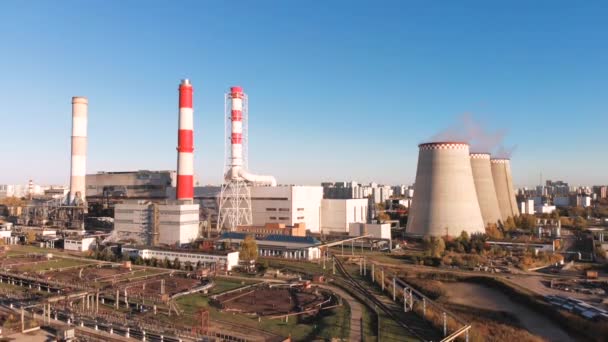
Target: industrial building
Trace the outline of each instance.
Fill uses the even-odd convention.
[[[448,235],[457,236],[463,231],[473,234],[485,232],[485,227],[480,208],[475,187],[469,153],[469,144],[460,142],[432,142],[419,145],[419,155],[415,185],[415,194],[410,211],[406,229],[406,233],[417,236],[431,235],[436,236]]]
[[[109,197],[143,199],[165,199],[167,195],[167,189],[176,185],[176,172],[167,170],[159,171],[140,170],[138,171],[102,172],[86,175],[86,197],[102,198]]]
[[[525,214],[534,215],[535,213],[535,201],[532,199],[527,199],[525,200],[520,202],[520,212],[521,214]]]
[[[371,235],[371,237],[377,239],[381,239],[391,241],[391,228],[389,223],[349,223],[349,236],[355,237],[358,236]]]
[[[88,237],[78,236],[76,237],[70,237],[64,239],[64,250],[76,251],[81,252],[91,250],[96,244],[96,237]]]
[[[255,186],[251,187],[251,193],[252,225],[257,226],[262,226],[268,223],[275,223],[284,224],[290,226],[301,223],[305,224],[306,228],[313,232],[318,232],[320,228],[321,206],[323,191],[320,186],[303,186],[287,185],[285,186]]]
[[[126,246],[122,248],[123,253],[126,253],[132,256],[138,256],[144,259],[150,259],[155,258],[159,260],[169,259],[171,261],[177,259],[181,262],[189,262],[195,265],[199,263],[204,267],[210,264],[215,264],[218,269],[230,271],[239,263],[239,251],[222,251],[204,252],[185,250],[179,250],[155,248],[135,247]]]
[[[323,190],[323,197],[327,199],[351,199],[370,198],[375,203],[383,203],[392,196],[394,191],[392,187],[385,185],[379,185],[373,182],[368,185],[360,184],[354,181],[348,182],[325,182],[321,183]]]
[[[292,226],[288,226],[284,224],[268,223],[263,226],[239,226],[236,228],[236,232],[254,235],[257,238],[263,237],[269,235],[282,235],[291,236],[306,237],[306,225],[303,223],[297,223]]]
[[[115,209],[114,234],[111,238],[118,241],[129,240],[139,244],[157,245],[161,244],[172,245],[179,245],[194,242],[199,236],[199,204],[194,203],[193,138],[193,89],[189,80],[182,80],[179,87],[179,116],[177,172],[175,200],[153,203],[149,201],[142,201],[128,202],[116,205]],[[170,173],[158,173],[140,172],[135,174],[130,174],[123,178],[137,181],[139,176],[142,181],[149,182],[151,178],[156,179],[160,188],[154,189],[162,199],[166,195],[167,187],[171,185]]]
[[[199,205],[192,203],[181,203],[177,202],[157,203],[141,200],[134,200],[116,204],[115,209],[113,240],[118,241],[131,241],[136,244],[152,245],[163,244],[173,245],[178,244],[186,244],[192,242],[199,236]]]
[[[349,225],[352,223],[364,223],[368,221],[368,200],[364,198],[362,199],[322,199],[321,216],[321,231],[325,234],[349,234]]]
[[[491,169],[501,214],[502,222],[504,222],[510,217],[514,217],[519,215],[513,184],[510,163],[510,159],[500,158],[494,158],[490,160],[491,165]]]
[[[485,225],[497,223],[502,219],[492,175],[490,160],[491,158],[489,153],[471,153],[470,156],[471,167],[476,191],[483,220]]]
[[[322,243],[311,237],[301,237],[281,235],[268,235],[262,238],[256,238],[259,256],[270,257],[277,257],[289,259],[304,260],[315,260],[319,258],[321,254],[318,246]],[[229,243],[238,248],[248,234],[233,232],[226,232],[221,235],[217,243]]]

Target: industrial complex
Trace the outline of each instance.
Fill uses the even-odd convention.
[[[225,152],[222,184],[200,186],[195,175],[194,87],[188,78],[179,83],[176,170],[86,171],[88,98],[73,97],[70,186],[0,185],[0,320],[2,336],[29,336],[49,334],[60,340],[103,341],[203,341],[414,340],[427,341],[484,340],[482,324],[445,295],[479,281],[512,292],[537,310],[547,312],[557,320],[568,318],[574,322],[566,333],[560,326],[550,336],[524,325],[524,330],[544,337],[589,335],[575,328],[583,322],[597,332],[608,318],[606,274],[595,271],[605,249],[608,221],[599,219],[608,192],[601,188],[563,191],[563,183],[552,183],[535,191],[514,188],[510,160],[487,153],[472,152],[468,141],[434,141],[420,144],[414,185],[361,184],[355,181],[325,182],[315,185],[279,184],[274,176],[253,174],[248,168],[248,97],[241,86],[232,86],[224,96]],[[582,209],[590,222],[596,214],[595,226],[582,231]],[[482,321],[500,334],[512,328]],[[578,269],[583,261],[592,266]]]

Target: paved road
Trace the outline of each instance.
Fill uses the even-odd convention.
[[[339,288],[334,286],[324,285],[317,285],[321,288],[334,292],[347,301],[350,307],[350,313],[351,319],[350,326],[349,341],[362,341],[362,324],[361,326],[362,318],[362,307],[360,303],[348,293]]]

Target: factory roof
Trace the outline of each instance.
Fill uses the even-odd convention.
[[[303,237],[273,234],[271,234],[261,238],[256,238],[259,244],[266,245],[281,245],[279,244],[288,245],[299,245],[302,247],[321,244],[320,241],[312,237]],[[220,235],[220,240],[231,239],[240,240],[244,240],[246,236],[251,234],[244,233],[232,232],[227,232]]]
[[[213,250],[207,251],[192,249],[177,248],[157,246],[128,245],[126,245],[122,248],[129,249],[134,249],[144,251],[142,250],[157,251],[169,252],[180,253],[184,253],[204,255],[215,255],[224,256],[234,252],[238,252],[239,251],[225,250]]]

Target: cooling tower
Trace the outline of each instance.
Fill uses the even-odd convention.
[[[457,236],[464,230],[470,234],[486,232],[475,188],[469,156],[469,144],[460,142],[432,142],[419,145],[419,155],[414,194],[406,230],[408,234],[440,236],[444,235]]]
[[[513,185],[509,159],[497,158],[491,160],[491,169],[497,196],[499,206],[501,213],[502,222],[505,222],[509,216],[513,217],[519,215]]]
[[[475,187],[480,207],[483,220],[485,225],[498,223],[497,222],[502,219],[492,175],[490,159],[490,153],[470,153],[470,159]]]

